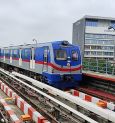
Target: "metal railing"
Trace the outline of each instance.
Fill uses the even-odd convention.
[[[87,58],[83,58],[83,70],[88,70],[96,72],[104,73],[108,74],[115,75],[115,61],[106,60],[100,59],[95,59]]]

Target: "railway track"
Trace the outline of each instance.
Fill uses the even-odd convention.
[[[25,94],[26,93],[26,98],[29,90],[29,95],[28,96],[36,94],[35,92],[37,92],[41,91],[49,96],[49,95],[51,96],[47,98],[40,94],[37,94],[38,95],[34,97],[40,97],[39,101],[40,100],[44,100],[41,103],[45,102],[45,105],[47,104],[48,104],[49,108],[48,108],[49,110],[47,110],[45,106],[45,109],[43,107],[39,107],[40,108],[44,109],[44,110],[45,111],[38,110],[43,113],[50,121],[53,121],[53,117],[55,120],[54,121],[56,122],[72,122],[70,123],[79,122],[90,122],[92,123],[96,121],[102,123],[100,122],[106,123],[110,122],[114,122],[115,120],[113,116],[114,113],[111,111],[106,110],[96,106],[93,104],[89,102],[87,104],[86,100],[85,102],[82,100],[76,97],[71,96],[71,95],[54,88],[42,83],[20,74],[14,72],[15,76],[18,76],[18,79],[11,75],[10,76],[16,80],[14,81],[18,81],[19,84],[17,86],[21,88],[20,86],[22,83],[27,86],[26,89],[29,87],[29,89],[28,91],[25,92],[25,89],[20,90],[19,89],[19,93],[23,90]],[[32,89],[30,93],[30,85],[28,85],[22,82],[22,80],[20,80],[20,78],[27,83],[32,84],[29,82],[35,81],[38,86],[37,89],[34,87],[32,87],[36,85],[32,85],[31,89]],[[52,98],[57,100],[53,100],[52,102]],[[35,107],[37,110],[38,108],[38,107]],[[49,114],[50,114],[50,116],[46,116]],[[51,98],[50,101],[48,98]],[[47,114],[45,113],[44,112],[47,112]],[[16,84],[17,83],[13,84],[16,85]],[[56,121],[56,120],[57,119],[59,120]],[[36,101],[35,99],[34,102]],[[27,101],[29,101],[28,99]],[[58,105],[57,103],[58,101]],[[32,105],[34,105],[33,103]],[[56,111],[55,109],[56,107]],[[52,109],[53,111],[52,113]],[[33,101],[33,98],[32,99]],[[63,105],[64,104],[66,105]],[[53,116],[52,115],[53,113]]]
[[[105,101],[110,102],[115,104],[115,94],[112,94],[107,92],[103,90],[100,90],[96,88],[88,86],[83,86],[78,88],[77,89],[77,90],[86,94],[99,98]]]
[[[94,96],[103,100],[107,100],[106,101],[115,103],[115,82],[114,82],[110,80],[109,81],[98,78],[99,79],[95,79],[92,77],[87,76],[83,75],[83,82],[82,80],[83,85],[82,85],[76,89],[87,94]],[[93,94],[92,92],[93,90]]]
[[[79,88],[76,89],[80,91],[91,95],[104,100],[115,103],[115,79],[113,78],[109,78],[99,75],[95,75],[94,73],[94,75],[91,73],[88,74],[87,72],[85,73],[84,71],[83,76],[83,80]]]
[[[37,81],[25,76],[25,79],[17,74],[18,78],[15,77],[7,72],[5,72],[2,70],[0,70],[0,79],[3,81],[14,90],[27,101],[36,109],[40,112],[52,122],[55,122],[60,123],[58,122],[67,123],[75,123],[92,122],[90,123],[97,122],[104,122],[102,123],[114,122],[114,118],[112,117],[108,117],[101,113],[105,111],[104,110],[98,107],[96,110],[96,107],[94,105],[90,104],[88,105],[94,106],[94,111],[91,110],[91,108],[90,106],[88,111],[87,106],[86,106],[84,102],[84,107],[80,106],[82,105],[75,104],[77,103],[73,100],[75,97],[74,98],[69,94],[70,99],[66,98],[65,95],[69,95],[64,92],[63,91],[63,95],[61,95],[61,91],[57,89],[56,88],[53,94],[53,88],[47,86],[49,85],[44,85],[42,88],[42,82],[41,85],[39,85],[41,88],[36,87],[38,88],[33,87],[33,84],[31,87],[31,82],[32,80],[37,82]],[[83,103],[82,101],[77,98],[75,98],[79,100],[78,103],[80,100],[82,104]],[[57,90],[58,94],[56,93],[56,89]],[[46,88],[44,87],[49,87],[48,88],[48,89]],[[23,82],[22,80],[23,78]],[[108,113],[110,113],[109,111]]]
[[[115,94],[115,80],[111,79],[104,79],[103,75],[102,77],[98,77],[96,78],[95,76],[95,79],[92,75],[84,74],[83,75],[83,81],[82,86],[86,85],[84,86],[89,87],[96,89],[107,92],[111,94]]]
[[[5,83],[17,93],[22,97],[36,109],[44,116],[50,121],[53,123],[55,122],[58,123],[71,123],[80,123],[87,122],[96,123],[96,121],[95,121],[87,116],[86,116],[73,108],[71,107],[76,107],[76,105],[68,106],[72,103],[68,104],[70,103],[67,104],[63,102],[68,102],[67,100],[60,101],[60,99],[62,100],[62,98],[60,98],[58,96],[54,98],[54,95],[50,96],[52,95],[46,92],[48,91],[44,90],[44,92],[39,89],[37,89],[28,84],[25,83],[21,80],[20,79],[13,76],[6,72],[0,71],[0,79]],[[81,111],[83,109],[79,107]]]

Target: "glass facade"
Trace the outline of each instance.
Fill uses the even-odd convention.
[[[88,57],[99,57],[110,58],[108,57],[112,58],[113,57],[114,59],[114,53],[115,39],[115,35],[103,34],[90,34],[86,33],[85,36],[85,43],[84,48],[85,50],[84,55]]]
[[[115,19],[113,18],[109,18],[93,16],[89,16],[87,15],[78,21],[73,24],[73,34],[72,43],[80,46],[81,50],[82,57],[91,58],[101,58],[115,60]]]
[[[98,25],[98,21],[96,20],[86,20],[86,26],[97,26]]]
[[[111,26],[114,26],[115,28],[115,21],[111,21]]]
[[[86,45],[85,44],[85,49],[88,50],[88,49],[93,50],[112,50],[113,51],[114,50],[114,46],[94,46],[90,45],[92,46]]]
[[[112,45],[114,44],[114,40],[97,40],[93,39],[95,40],[90,39],[86,39],[85,42],[87,44],[99,44]]]
[[[95,51],[85,51],[85,55],[88,55],[96,57],[97,56],[101,56],[105,57],[108,56],[112,57],[114,54],[114,52],[107,52]]]
[[[95,34],[85,34],[85,42],[86,44],[90,43],[93,44],[91,43],[96,44],[105,44],[114,45],[115,41],[115,36],[109,35]]]

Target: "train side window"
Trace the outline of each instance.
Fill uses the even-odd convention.
[[[1,56],[4,56],[4,51],[5,50],[1,49]]]
[[[37,49],[36,47],[34,51],[35,51],[34,55],[35,53],[35,60],[38,61],[44,61],[44,47],[37,47]]]
[[[67,55],[66,50],[55,50],[55,53],[56,57],[55,55],[56,59],[57,60],[67,60]]]
[[[13,51],[12,49],[12,57],[15,58],[19,58],[19,50],[18,49],[14,49]]]
[[[72,53],[72,60],[73,60],[77,61],[78,59],[78,55],[77,51],[73,50]]]
[[[5,50],[5,55],[6,57],[10,57],[10,50],[8,49]]]
[[[31,49],[27,48],[28,49],[24,49],[24,59],[26,59],[30,60],[31,58]]]

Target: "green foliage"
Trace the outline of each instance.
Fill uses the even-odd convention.
[[[83,68],[84,70],[88,70],[98,72],[104,73],[111,74],[115,75],[115,64],[114,64],[111,62],[107,60],[103,60],[93,59],[88,59],[84,58],[83,61]]]

